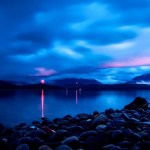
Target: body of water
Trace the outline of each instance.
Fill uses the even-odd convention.
[[[62,117],[69,114],[74,116],[75,115],[79,113],[86,113],[90,114],[94,112],[96,110],[101,112],[104,111],[109,108],[118,109],[122,109],[125,105],[129,103],[133,100],[136,98],[134,97],[140,96],[146,98],[150,103],[150,92],[149,90],[143,91],[145,90],[133,91],[107,91],[91,92],[87,92],[79,90],[71,91],[59,91],[37,90],[1,90],[0,93],[0,123],[11,126],[17,124],[24,122],[26,123],[30,123],[35,120],[40,120],[41,117],[48,117],[49,119],[53,119],[57,117]]]

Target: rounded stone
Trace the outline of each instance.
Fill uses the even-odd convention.
[[[61,145],[55,148],[57,149],[54,150],[73,150],[73,149],[66,145]]]
[[[67,145],[72,146],[76,145],[79,141],[78,137],[74,136],[70,136],[72,137],[69,137],[63,140],[62,143]]]
[[[46,145],[41,145],[39,148],[39,150],[53,150],[53,149]]]
[[[19,145],[16,149],[17,150],[29,150],[29,148],[28,144],[23,144]]]

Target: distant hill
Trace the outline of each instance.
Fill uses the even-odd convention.
[[[0,80],[0,89],[12,89],[17,88],[19,87],[15,84],[7,81]]]
[[[147,82],[150,81],[150,74],[143,74],[143,75],[135,77],[134,79],[133,77],[133,81],[143,81]]]
[[[150,74],[145,74],[135,77],[130,81],[126,82],[128,84],[150,84]]]
[[[80,88],[84,90],[92,91],[107,90],[131,90],[148,89],[148,90],[150,89],[150,85],[146,84],[134,84],[144,80],[143,79],[143,76],[141,76],[138,77],[134,78],[133,83],[119,84],[102,84],[98,81],[94,79],[89,79],[73,78],[69,78],[53,80],[53,83],[48,83],[46,82],[45,84],[37,83],[30,84],[30,83],[22,85],[17,83],[18,84],[14,84],[14,82],[12,82],[4,81],[0,80],[0,89],[40,89],[57,90],[64,90],[67,88],[71,90],[80,89]],[[147,75],[145,81],[149,81]]]
[[[62,79],[59,79],[53,80],[53,84],[58,86],[62,86],[67,88],[68,86],[68,88],[71,87],[69,88],[76,87],[83,87],[93,85],[97,86],[101,84],[100,82],[94,79],[90,79],[76,78],[66,78]]]

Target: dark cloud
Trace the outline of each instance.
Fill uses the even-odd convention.
[[[60,73],[64,73],[63,74],[65,73],[66,74],[70,73],[68,74],[88,74],[96,72],[100,69],[99,68],[88,66],[83,66],[79,67],[73,68],[66,70],[65,70]]]
[[[39,30],[34,30],[30,32],[27,32],[21,33],[15,37],[15,40],[18,41],[30,42],[34,44],[39,46],[40,47],[49,47],[51,44],[51,35],[50,35],[45,31],[41,29],[37,29]]]
[[[110,0],[112,1],[106,0],[102,0],[103,2],[108,4],[112,10],[113,11],[114,11],[121,14],[121,20],[124,24],[128,24],[131,25],[129,24],[140,26],[145,26],[150,25],[150,21],[149,17],[150,13],[150,1],[148,0],[131,0],[133,1],[129,0],[124,1],[116,0]]]
[[[127,76],[130,72],[129,70],[117,71],[112,70],[108,72],[99,68],[104,64],[111,61],[118,62],[118,60],[125,60],[123,55],[127,49],[120,45],[119,44],[125,43],[125,46],[130,46],[129,41],[134,41],[133,46],[129,50],[136,54],[137,50],[140,56],[138,41],[136,41],[140,36],[135,27],[144,28],[149,28],[150,18],[149,20],[150,12],[150,0],[128,0],[124,1],[116,0],[66,0],[65,1],[59,0],[52,1],[48,0],[0,0],[0,34],[1,32],[0,41],[0,54],[1,62],[0,69],[5,71],[1,72],[0,75],[3,76],[10,74],[22,74],[26,75],[33,74],[36,68],[47,68],[50,70],[54,70],[58,71],[58,74],[79,75],[92,75],[96,77],[106,75],[106,79],[110,77],[113,80],[122,80],[124,76]],[[148,56],[148,48],[149,44],[145,45],[144,50]],[[145,37],[149,38],[148,32],[144,33],[142,29],[138,29],[143,33],[147,35]],[[112,76],[114,74],[118,74],[119,78]],[[132,57],[129,53],[125,58]],[[142,71],[139,69],[138,73]],[[119,51],[113,51],[117,49]],[[22,68],[26,68],[23,71]],[[143,50],[141,45],[141,50]]]

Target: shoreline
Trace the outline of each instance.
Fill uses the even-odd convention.
[[[75,116],[68,115],[62,118],[57,118],[50,120],[47,118],[42,118],[41,121],[35,121],[30,124],[23,123],[14,126],[10,128],[5,127],[4,125],[0,124],[0,147],[3,150],[102,150],[131,150],[141,150],[139,149],[149,150],[150,146],[150,108],[148,107],[148,103],[145,98],[137,97],[134,101],[124,107],[123,109],[119,110],[108,109],[103,112],[94,111],[93,114],[88,114],[82,113]]]

